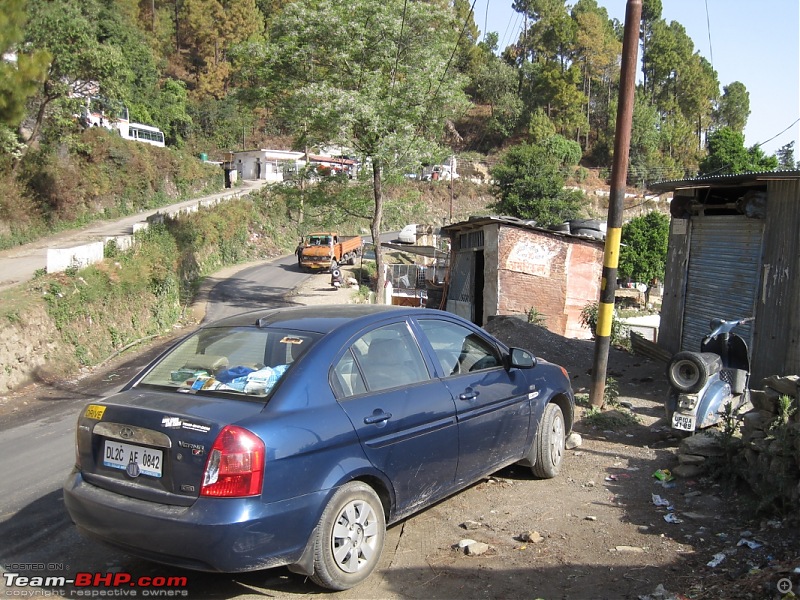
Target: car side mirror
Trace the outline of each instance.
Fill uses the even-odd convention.
[[[536,359],[529,351],[519,348],[511,348],[508,357],[509,368],[519,368],[524,369],[536,367]]]

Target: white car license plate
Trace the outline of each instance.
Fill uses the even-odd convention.
[[[695,416],[691,415],[687,415],[675,412],[672,418],[672,428],[680,430],[689,431],[695,431]]]
[[[163,454],[161,450],[156,450],[128,444],[112,440],[105,440],[103,460],[103,465],[117,469],[126,470],[131,463],[138,465],[139,473],[155,477],[162,477],[162,470]]]

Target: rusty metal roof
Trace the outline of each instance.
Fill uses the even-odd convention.
[[[654,191],[663,192],[675,191],[681,189],[701,188],[763,185],[767,182],[773,180],[779,180],[800,179],[800,170],[784,170],[782,171],[772,171],[745,173],[730,175],[721,175],[703,176],[689,179],[675,180],[670,180],[649,184],[648,188]]]

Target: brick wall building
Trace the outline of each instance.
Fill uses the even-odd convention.
[[[532,223],[508,217],[474,217],[467,221],[446,226],[441,231],[451,239],[450,274],[446,305],[448,310],[483,325],[494,315],[526,315],[532,308],[544,318],[544,324],[550,331],[572,338],[591,338],[591,332],[580,324],[580,312],[588,304],[599,300],[604,244],[601,240],[538,228]]]

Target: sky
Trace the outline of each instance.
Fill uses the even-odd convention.
[[[724,86],[738,80],[745,85],[750,95],[750,114],[744,133],[747,148],[758,143],[768,156],[786,144],[794,140],[794,158],[800,160],[800,18],[798,0],[662,0],[662,19],[680,23],[694,42],[694,50],[710,61],[717,73],[721,94]],[[516,40],[523,25],[522,16],[511,8],[513,0],[474,0],[475,21],[482,36],[486,32],[498,32],[500,50]],[[597,5],[605,7],[610,17],[624,22],[627,0],[597,0]],[[641,47],[637,55],[641,61]],[[568,0],[570,6],[576,3]]]

